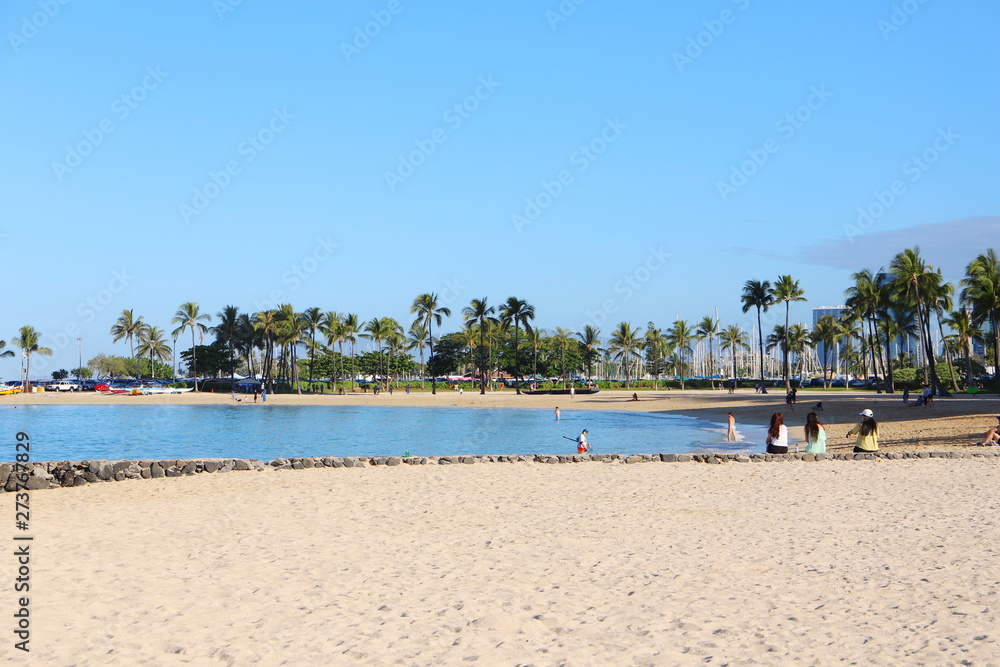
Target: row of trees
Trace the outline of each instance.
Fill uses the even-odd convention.
[[[412,355],[418,357],[422,379],[429,370],[432,378],[473,366],[483,393],[494,376],[504,372],[517,379],[518,393],[528,367],[534,376],[558,374],[564,383],[573,372],[584,371],[591,378],[596,364],[603,364],[603,375],[623,375],[626,383],[645,375],[657,382],[664,372],[685,378],[695,365],[695,347],[707,341],[708,375],[717,375],[716,351],[728,354],[727,374],[738,377],[737,359],[751,344],[742,328],[734,324],[722,327],[719,318],[707,315],[695,324],[680,319],[664,330],[649,322],[644,330],[622,321],[609,334],[605,346],[600,330],[587,324],[579,333],[559,326],[550,331],[534,327],[535,307],[515,296],[494,307],[486,298],[474,299],[462,310],[463,330],[434,337],[451,312],[433,292],[416,296],[409,309],[414,318],[407,329],[391,316],[362,321],[357,314],[310,308],[298,313],[290,303],[257,313],[241,313],[236,306],[227,306],[217,313],[215,326],[195,301],[181,304],[171,320],[174,348],[178,338],[190,332],[192,348],[184,353],[190,371],[226,369],[231,377],[238,369],[261,379],[273,389],[275,378],[287,379],[301,393],[301,372],[312,382],[319,366],[323,377],[355,378],[360,368],[388,382],[413,368]],[[939,353],[945,358],[953,391],[958,389],[952,366],[959,353],[964,359],[966,382],[973,379],[972,344],[989,335],[995,361],[1000,343],[1000,263],[993,249],[980,254],[969,264],[957,290],[923,260],[917,247],[893,256],[886,271],[862,270],[852,275],[853,284],[846,290],[846,311],[842,317],[823,316],[814,326],[790,322],[790,303],[805,301],[805,291],[791,275],[780,275],[775,281],[747,280],[741,293],[742,312],[756,311],[760,382],[764,380],[765,350],[781,352],[781,375],[790,389],[793,359],[801,366],[809,350],[823,349],[822,369],[828,382],[829,352],[843,349],[846,360],[886,379],[886,390],[893,391],[894,372],[900,363],[918,363],[925,380],[936,392],[942,388],[936,364]],[[113,340],[127,340],[136,373],[147,367],[153,375],[174,355],[165,331],[126,309],[109,330]],[[11,343],[23,350],[29,365],[31,354],[52,354],[39,344],[40,333],[27,325]],[[784,321],[765,336],[762,314],[783,304]],[[374,348],[361,364],[357,352],[358,339],[367,339]],[[899,355],[900,341],[918,340],[917,354]],[[215,337],[215,348],[200,345],[210,331]],[[210,365],[198,364],[198,353],[214,357]],[[0,340],[0,357],[13,355]],[[939,352],[934,342],[935,330],[944,342]],[[223,363],[219,350],[226,351],[229,363]]]

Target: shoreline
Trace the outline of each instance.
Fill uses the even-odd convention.
[[[823,402],[823,411],[816,411],[821,421],[828,428],[828,447],[845,447],[851,442],[842,435],[857,423],[857,413],[866,408],[872,409],[880,426],[880,449],[885,451],[959,449],[975,450],[986,429],[995,425],[1000,414],[1000,399],[993,395],[939,399],[930,407],[904,407],[900,396],[871,394],[863,392],[800,391],[798,404],[789,411],[778,391],[764,396],[745,389],[730,395],[724,390],[645,391],[637,402],[630,400],[632,391],[602,391],[598,394],[578,396],[517,395],[512,391],[459,394],[451,390],[441,390],[436,396],[429,393],[382,392],[378,397],[371,394],[275,394],[254,407],[292,406],[378,405],[398,407],[523,408],[554,410],[558,405],[564,414],[574,410],[606,410],[684,415],[725,427],[728,411],[735,414],[737,432],[743,427],[765,428],[773,412],[782,412],[790,432],[790,444],[802,440],[801,428],[810,409],[816,402]],[[233,403],[230,393],[211,393],[141,396],[103,395],[86,392],[0,396],[0,409],[31,405],[224,405]],[[237,394],[237,398],[252,399],[252,395]]]

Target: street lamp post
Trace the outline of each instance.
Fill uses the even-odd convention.
[[[79,362],[78,369],[78,384],[81,384],[82,389],[82,337],[78,337]]]

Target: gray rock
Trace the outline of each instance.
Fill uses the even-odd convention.
[[[130,461],[121,460],[114,462],[113,467],[113,471],[116,473],[121,472],[128,468],[131,463]]]
[[[160,478],[164,477],[164,469],[157,463],[153,463],[150,467],[149,471],[151,478]]]
[[[734,461],[741,463],[746,463],[751,461],[750,457],[746,455],[737,455],[734,459]]]
[[[247,471],[252,470],[252,466],[247,460],[241,459],[237,459],[234,461],[234,465],[233,469],[239,471]]]
[[[217,461],[205,461],[204,466],[205,472],[209,473],[213,473],[217,471],[221,467],[221,463]]]
[[[692,454],[681,453],[676,455],[676,462],[689,462],[693,460]]]
[[[292,460],[291,468],[295,470],[299,470],[304,469],[304,466],[302,462],[298,460],[294,460],[293,462]]]
[[[165,477],[177,477],[181,476],[180,471],[175,466],[171,466],[164,471]]]
[[[101,468],[102,462],[94,460],[96,461],[90,461],[87,466],[89,471],[94,474],[98,474]]]
[[[50,484],[48,480],[41,476],[29,475],[24,488],[28,490],[39,490],[49,488]]]
[[[97,483],[103,481],[97,475],[93,473],[88,470],[87,472],[83,473],[82,477],[89,483]]]
[[[82,475],[76,475],[73,480],[73,486],[82,486],[88,484],[88,480]]]
[[[402,463],[402,459],[399,457],[389,457],[386,461],[386,465],[391,466],[398,466]]]
[[[102,461],[96,474],[101,479],[107,481],[113,478],[114,472],[113,467],[110,463]]]
[[[197,470],[197,465],[192,461],[188,461],[181,467],[180,472],[183,474],[194,474]]]
[[[816,455],[815,455],[811,453],[805,453],[801,458],[802,461],[808,462],[812,462],[816,461]]]
[[[302,459],[302,464],[305,469],[310,469],[316,467],[315,459],[308,457]]]

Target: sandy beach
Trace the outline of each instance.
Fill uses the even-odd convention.
[[[990,565],[1000,542],[1000,465],[992,459],[706,464],[592,463],[549,466],[523,463],[234,473],[96,485],[32,493],[31,659],[34,664],[309,664],[660,665],[695,664],[998,664],[998,581]],[[5,516],[13,516],[13,493],[0,497]],[[3,650],[12,661],[20,658],[9,635]],[[3,558],[4,578],[13,580],[12,557]]]
[[[231,472],[31,492],[30,654],[16,650],[10,630],[1,652],[8,661],[36,664],[289,664],[678,665],[697,664],[1000,664],[997,629],[1000,582],[990,566],[1000,539],[1000,460],[977,458],[759,463],[697,464],[594,462],[557,465],[514,463]],[[783,397],[702,392],[645,394],[635,403],[623,391],[573,398],[441,393],[435,396],[397,392],[392,395],[273,397],[267,404],[352,402],[479,407],[515,406],[674,411],[720,420],[732,409],[740,422],[764,422]],[[996,418],[996,398],[952,399],[928,408],[903,408],[898,398],[824,394],[825,419],[840,428],[863,407],[875,409],[891,447],[943,449],[967,444]],[[230,400],[228,395],[105,397],[84,394],[15,397],[6,403],[168,402],[209,403]],[[0,495],[13,537],[14,493]],[[0,576],[13,582],[18,565],[8,554]],[[802,391],[794,415],[803,417],[812,398]],[[17,599],[10,586],[3,604],[11,615]]]

